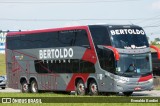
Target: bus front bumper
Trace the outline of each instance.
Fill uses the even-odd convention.
[[[133,82],[119,83],[120,82],[116,83],[115,84],[116,88],[115,86],[115,92],[127,92],[134,91],[132,92],[140,91],[153,90],[154,86],[153,88],[153,80],[147,80],[149,81],[139,82]]]

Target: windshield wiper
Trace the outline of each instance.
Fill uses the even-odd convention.
[[[128,46],[128,43],[123,41],[124,40],[120,40],[120,42],[121,42],[123,46]]]

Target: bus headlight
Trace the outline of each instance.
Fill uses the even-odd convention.
[[[153,83],[153,79],[154,78],[148,80],[149,83]]]
[[[120,79],[116,79],[114,80],[118,83],[126,83],[128,81]]]
[[[128,81],[122,80],[118,80],[117,83],[126,83]]]
[[[125,83],[129,81],[129,78],[123,77],[119,77],[114,80],[118,83]]]

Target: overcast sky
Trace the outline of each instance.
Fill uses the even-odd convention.
[[[160,0],[0,0],[0,30],[28,30],[41,29],[61,27],[67,26],[78,25],[95,24],[99,23],[116,24],[135,24],[144,27],[144,29],[151,40],[155,38],[156,37],[160,37]]]

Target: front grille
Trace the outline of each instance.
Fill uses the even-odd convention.
[[[125,83],[128,85],[144,85],[150,83],[147,81],[143,81],[145,82],[131,82]]]

